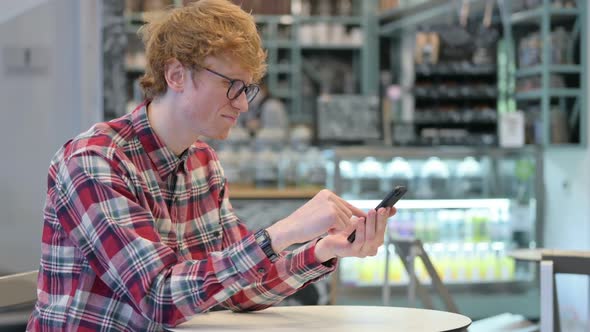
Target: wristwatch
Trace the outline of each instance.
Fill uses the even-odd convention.
[[[255,233],[255,240],[271,262],[275,262],[279,257],[277,253],[272,249],[272,245],[270,236],[266,229],[262,229]]]

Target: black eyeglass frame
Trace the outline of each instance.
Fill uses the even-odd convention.
[[[239,79],[233,79],[226,76],[209,68],[202,67],[209,72],[227,80],[230,84],[227,91],[226,96],[229,100],[234,100],[238,98],[242,93],[245,93],[248,103],[252,102],[257,95],[260,90],[260,86],[253,83],[248,85],[243,81]],[[229,96],[232,88],[236,82],[241,82],[242,86],[235,94],[235,96]],[[249,95],[249,91],[254,91],[250,97]]]

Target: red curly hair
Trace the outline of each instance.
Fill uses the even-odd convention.
[[[183,65],[189,68],[199,69],[203,67],[205,58],[209,56],[230,55],[247,71],[251,74],[256,83],[263,77],[266,70],[266,52],[262,50],[262,45],[253,16],[227,0],[202,0],[188,4],[184,7],[174,8],[163,15],[156,17],[141,27],[138,33],[142,39],[146,49],[147,64],[145,73],[139,82],[146,98],[152,99],[164,94],[168,88],[164,75],[166,65],[169,60],[176,59]]]

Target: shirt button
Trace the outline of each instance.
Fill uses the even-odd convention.
[[[258,271],[257,269],[258,273],[262,273],[260,274],[265,273],[265,269],[264,268],[259,268]]]

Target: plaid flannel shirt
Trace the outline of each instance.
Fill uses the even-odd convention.
[[[64,145],[56,154],[50,165],[44,217],[37,303],[28,323],[27,330],[82,331],[114,330],[133,331],[161,330],[178,324],[197,314],[219,305],[235,311],[258,310],[271,306],[310,282],[319,280],[335,269],[317,263],[314,254],[315,240],[290,252],[283,252],[279,260],[271,263],[257,244],[253,235],[233,213],[222,169],[213,150],[204,142],[196,142],[179,158],[160,141],[148,122],[146,107],[144,103],[130,114],[109,122],[98,124]]]

